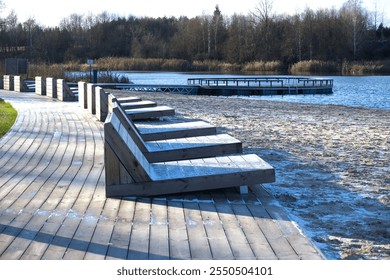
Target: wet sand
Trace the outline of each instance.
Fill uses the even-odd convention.
[[[177,118],[204,120],[218,127],[220,132],[228,133],[242,141],[244,146],[244,152],[256,153],[276,168],[276,183],[264,185],[289,212],[291,219],[299,224],[329,259],[390,259],[390,111],[329,105],[317,105],[264,101],[246,98],[231,98],[159,93],[138,93],[130,93],[143,99],[156,101],[160,105],[167,105],[176,109]],[[124,91],[116,94],[123,95]]]

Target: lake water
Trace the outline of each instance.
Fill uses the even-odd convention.
[[[330,78],[334,79],[334,83],[333,94],[319,95],[295,95],[273,96],[256,96],[250,97],[256,99],[280,101],[319,104],[328,104],[372,108],[390,110],[390,76],[320,76],[323,78]],[[178,85],[186,85],[188,78],[227,77],[248,77],[250,76],[239,75],[192,73],[152,72],[116,72],[127,77],[134,83],[139,84]]]

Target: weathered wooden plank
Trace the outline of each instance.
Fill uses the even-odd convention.
[[[147,151],[143,152],[150,163],[157,162],[170,161],[184,159],[221,156],[219,155],[240,153],[242,150],[242,142],[229,135],[225,134],[223,135],[201,136],[176,139],[161,140],[157,141],[146,142]]]
[[[183,206],[182,202],[176,201],[168,201],[168,216],[169,228],[168,226],[169,234],[169,244],[170,258],[176,260],[187,260],[191,259],[189,244],[189,239],[187,231],[186,223]]]
[[[168,218],[168,214],[167,203],[165,199],[158,199],[156,198],[152,200],[150,216],[150,240],[149,255],[149,259],[154,260],[162,260],[170,258],[169,244],[168,225],[169,225]]]
[[[225,199],[215,204],[216,211],[218,214],[225,233],[228,241],[230,245],[234,259],[246,260],[255,259],[256,258],[248,240],[246,237],[241,225],[239,222],[232,209]]]
[[[238,204],[231,204],[232,207],[235,214],[250,245],[253,252],[257,259],[273,260],[278,258],[275,253],[272,246],[270,244],[261,229],[261,225],[256,223],[254,218],[249,210],[246,205]]]
[[[151,203],[150,199],[141,198],[137,200],[133,222],[133,226],[131,232],[129,250],[128,255],[128,259],[137,260],[145,260],[149,258],[149,249],[150,227],[150,212],[151,208],[150,203]]]
[[[199,260],[212,259],[212,255],[209,242],[203,223],[202,217],[199,209],[199,205],[197,203],[183,202],[184,209],[184,213],[186,221],[190,250],[191,255],[191,259],[195,260]]]
[[[90,244],[93,235],[96,230],[97,223],[101,217],[101,212],[105,204],[104,195],[104,176],[102,176],[103,171],[99,165],[100,160],[98,158],[101,144],[99,144],[99,132],[95,130],[93,126],[91,126],[91,130],[85,135],[85,141],[88,145],[85,149],[82,161],[90,164],[82,164],[82,170],[76,175],[75,180],[83,183],[82,188],[75,187],[79,192],[73,208],[74,210],[84,214],[79,225],[75,231],[74,236],[65,252],[64,259],[84,259],[87,250]],[[86,180],[80,176],[90,173],[92,174]],[[88,205],[87,210],[83,205]],[[92,144],[95,140],[95,145]],[[99,180],[96,185],[96,180]]]
[[[129,96],[125,97],[120,97],[116,98],[116,102],[117,101],[121,103],[132,102],[137,102],[142,101],[142,99],[138,97],[134,96]]]
[[[299,258],[289,242],[285,238],[283,234],[278,226],[263,207],[256,207],[252,205],[248,205],[248,207],[262,231],[263,232],[276,255],[278,259],[299,259]]]
[[[123,199],[120,204],[113,231],[109,246],[106,259],[110,260],[113,259],[127,259],[129,245],[130,243],[130,235],[132,227],[132,222],[134,218],[135,203],[136,205],[135,199]]]
[[[191,137],[209,135],[217,134],[216,127],[202,121],[186,122],[174,122],[170,121],[164,122],[165,121],[154,122],[148,121],[150,122],[139,122],[135,123],[135,124],[141,135],[144,141],[153,141],[169,139],[173,139]]]
[[[155,106],[157,107],[144,108],[140,108],[136,109],[126,110],[126,114],[128,115],[130,119],[135,120],[141,120],[158,118],[170,116],[174,116],[176,111],[172,108],[167,106]]]
[[[285,209],[280,206],[275,204],[275,198],[269,193],[260,185],[252,186],[252,190],[256,193],[267,212],[275,223],[277,224],[283,235],[294,249],[300,259],[325,259],[324,255],[320,251],[310,240],[309,238],[302,233],[302,229],[299,229],[297,224],[292,223],[290,218],[287,213]]]
[[[144,108],[156,107],[157,105],[157,103],[155,102],[146,100],[146,101],[128,102],[120,102],[121,107],[125,110],[129,110],[133,109]]]
[[[118,214],[118,209],[120,204],[120,200],[107,200],[104,206],[103,211],[96,226],[94,233],[88,247],[85,257],[85,259],[92,260],[99,260],[105,259],[109,248],[109,245],[112,235],[115,224],[115,221]],[[115,255],[112,249],[110,253]]]
[[[225,233],[225,231],[221,223],[221,221],[214,204],[212,203],[199,203],[199,208],[200,208],[204,226],[207,234],[207,238],[210,240],[210,248],[212,253],[213,259],[219,259],[217,260],[226,259],[235,259],[229,242]]]

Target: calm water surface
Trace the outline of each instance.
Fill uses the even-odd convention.
[[[321,77],[334,79],[334,93],[329,95],[296,95],[274,96],[256,96],[251,98],[267,100],[305,103],[318,104],[328,104],[372,108],[390,110],[390,76],[321,76]],[[187,78],[226,77],[249,77],[242,75],[210,74],[181,73],[159,72],[118,72],[118,74],[125,75],[135,84],[145,84],[182,85],[187,83]]]

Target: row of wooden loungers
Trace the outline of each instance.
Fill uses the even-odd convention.
[[[9,102],[18,110],[18,118],[12,130],[0,140],[0,179],[0,260],[29,259],[64,260],[100,259],[147,260],[229,260],[324,259],[323,255],[302,232],[270,193],[258,185],[247,194],[241,194],[232,188],[146,197],[136,195],[128,197],[106,198],[105,176],[106,168],[112,176],[108,189],[112,195],[139,193],[149,195],[153,191],[174,191],[232,186],[262,182],[265,175],[256,162],[254,168],[246,167],[248,171],[234,170],[233,163],[225,163],[222,159],[233,161],[235,165],[242,164],[241,153],[226,154],[215,157],[207,157],[159,162],[149,162],[145,152],[135,146],[136,132],[146,145],[163,140],[181,141],[179,139],[218,134],[214,127],[204,122],[195,122],[174,116],[142,121],[129,119],[131,100],[115,99],[105,124],[72,102],[63,103],[29,93],[18,93],[0,90],[0,97]],[[110,134],[105,143],[104,130]],[[134,129],[133,123],[136,129],[134,134],[124,128]],[[273,169],[270,173],[269,180],[273,179]],[[108,158],[105,165],[104,157]]]
[[[244,192],[252,185],[275,182],[275,169],[255,154],[242,154],[242,142],[227,134],[216,134],[216,128],[203,121],[188,121],[176,122],[159,120],[159,118],[175,115],[175,109],[165,106],[159,106],[151,101],[144,101],[135,97],[125,98],[116,98],[110,94],[109,99],[109,113],[104,125],[106,180],[106,197],[129,196],[152,196],[166,194],[232,187],[238,187]],[[146,119],[154,120],[139,122]]]

